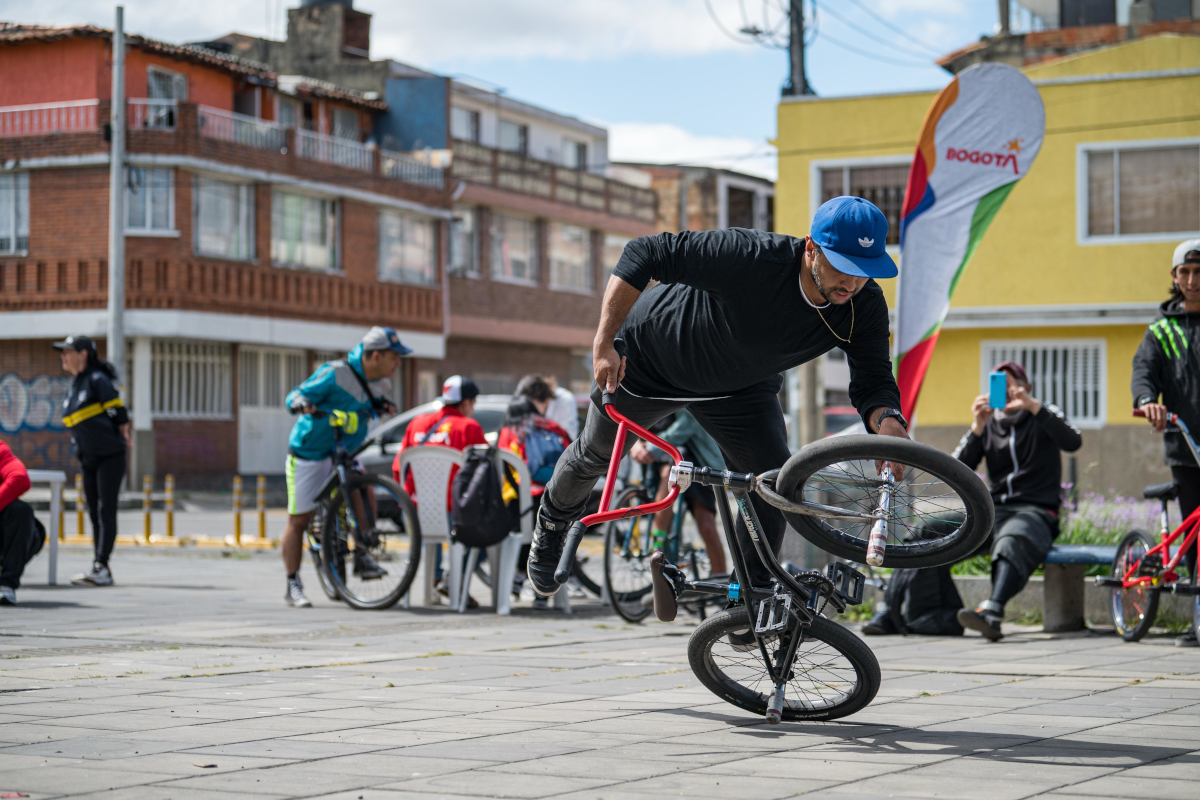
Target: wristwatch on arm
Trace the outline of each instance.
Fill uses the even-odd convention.
[[[896,418],[904,429],[908,431],[908,422],[902,414],[901,410],[894,408],[884,409],[876,421],[877,429],[881,427],[883,421],[887,418],[892,417]]]

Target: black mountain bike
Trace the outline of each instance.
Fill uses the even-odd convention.
[[[354,459],[370,442],[370,438],[352,453],[345,448],[345,432],[358,424],[357,415],[340,411],[314,412],[313,417],[327,417],[336,437],[332,457],[334,469],[317,494],[317,511],[305,537],[323,588],[329,599],[340,599],[357,609],[381,609],[393,606],[410,588],[420,561],[421,534],[415,506],[403,488],[391,479],[363,472]],[[380,502],[382,494],[392,502]],[[388,510],[377,514],[380,507]]]
[[[761,475],[716,471],[683,462],[676,448],[624,417],[604,392],[603,409],[619,425],[600,510],[571,526],[555,578],[560,584],[567,580],[577,547],[587,527],[631,516],[656,513],[694,483],[717,490],[717,508],[736,573],[732,582],[695,580],[656,552],[651,558],[654,610],[659,620],[673,621],[680,603],[702,594],[726,599],[729,606],[700,624],[691,635],[688,648],[690,667],[703,685],[718,696],[775,724],[783,720],[831,720],[857,712],[875,697],[881,678],[877,660],[862,639],[822,615],[829,607],[839,612],[863,601],[864,575],[844,563],[834,562],[822,571],[790,572],[781,565],[763,537],[761,525],[750,499],[753,492],[781,510],[793,529],[836,556],[884,567],[927,567],[950,563],[971,554],[986,539],[994,520],[994,508],[983,482],[961,462],[928,446],[901,438],[873,435],[833,437],[804,448],[779,469]],[[612,490],[628,431],[652,443],[672,455],[671,491],[663,501],[630,508],[611,508]],[[772,577],[759,585],[745,585],[747,558],[755,555]],[[753,554],[744,552],[735,533],[728,494],[748,531]]]

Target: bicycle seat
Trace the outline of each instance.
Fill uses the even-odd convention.
[[[1144,499],[1160,499],[1166,501],[1170,501],[1176,499],[1178,492],[1178,486],[1173,482],[1159,484],[1146,486],[1144,490]]]

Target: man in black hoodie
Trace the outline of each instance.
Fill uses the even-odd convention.
[[[1161,305],[1159,317],[1149,327],[1133,359],[1131,387],[1135,408],[1142,409],[1157,433],[1164,433],[1165,461],[1178,488],[1178,500],[1182,516],[1186,517],[1200,505],[1200,469],[1180,431],[1165,431],[1168,411],[1177,414],[1196,437],[1200,432],[1200,355],[1191,349],[1190,342],[1200,340],[1200,238],[1181,242],[1173,253],[1171,297]],[[1175,640],[1178,646],[1197,646],[1196,634],[1193,630]],[[1195,550],[1187,555],[1190,570],[1196,570],[1196,554]]]
[[[1068,423],[1060,410],[1031,396],[1031,385],[1023,366],[1014,362],[1003,362],[996,369],[1007,373],[1007,405],[1002,409],[991,409],[987,395],[978,396],[973,403],[974,422],[953,455],[972,469],[985,459],[990,492],[995,506],[995,525],[989,541],[992,561],[992,594],[978,609],[960,609],[957,622],[994,641],[1002,637],[1000,628],[1006,602],[1022,590],[1035,569],[1041,564],[1058,533],[1062,451],[1075,452],[1082,444],[1080,432]]]

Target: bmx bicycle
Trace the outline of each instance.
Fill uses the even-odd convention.
[[[754,493],[781,511],[793,528],[814,543],[841,558],[883,567],[928,567],[954,562],[972,553],[991,532],[995,512],[984,483],[960,461],[930,447],[905,439],[873,435],[835,437],[812,444],[790,458],[782,468],[759,475],[712,470],[685,462],[676,448],[618,412],[611,394],[603,392],[602,409],[618,426],[600,509],[570,526],[554,579],[561,585],[568,579],[576,551],[587,527],[634,516],[652,514],[668,506],[693,483],[716,490],[716,505],[735,570],[732,581],[696,580],[655,552],[650,561],[655,616],[662,621],[673,621],[680,603],[704,595],[726,600],[728,607],[705,620],[692,632],[688,647],[689,666],[703,685],[722,699],[777,724],[783,720],[831,720],[855,713],[873,700],[881,681],[879,664],[865,642],[822,614],[828,607],[840,612],[863,601],[864,575],[842,562],[830,563],[825,571],[787,571],[772,552],[750,499]],[[668,495],[662,501],[616,509],[609,504],[627,436],[631,432],[665,451],[672,457]],[[756,556],[772,578],[766,584],[746,585],[747,560]],[[744,551],[733,525],[730,497],[747,529],[751,552]]]
[[[1176,498],[1177,488],[1174,483],[1146,486],[1145,497],[1161,501],[1160,540],[1157,544],[1151,536],[1140,530],[1130,531],[1119,543],[1109,577],[1100,576],[1095,579],[1097,585],[1111,587],[1110,610],[1115,630],[1124,640],[1134,642],[1143,638],[1154,624],[1162,591],[1191,598],[1191,625],[1194,632],[1200,632],[1200,564],[1192,568],[1186,583],[1179,574],[1178,567],[1188,551],[1200,547],[1200,507],[1194,511],[1173,531],[1168,529],[1167,503]],[[1167,419],[1173,430],[1180,432],[1195,460],[1200,466],[1200,451],[1186,424],[1175,413],[1168,413]],[[1145,413],[1137,408],[1132,415],[1145,418]],[[1178,547],[1171,547],[1183,537]]]
[[[312,413],[317,418],[328,417],[335,439],[332,461],[334,468],[317,494],[317,509],[305,539],[323,590],[330,599],[339,599],[356,609],[382,609],[391,607],[409,591],[419,565],[421,549],[421,532],[414,504],[402,487],[391,479],[363,472],[356,462],[356,456],[371,443],[369,438],[353,452],[347,450],[344,438],[348,429],[352,434],[358,423],[357,414],[335,410],[327,414],[319,411]],[[381,493],[389,502],[380,504]],[[378,514],[381,505],[388,510]]]

